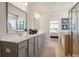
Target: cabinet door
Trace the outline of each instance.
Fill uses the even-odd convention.
[[[35,48],[35,56],[39,55],[38,54],[38,37],[36,35],[35,40],[35,44],[34,42],[35,46],[34,44]]]
[[[1,55],[1,41],[0,43],[0,57]]]
[[[29,57],[33,57],[34,55],[34,43],[30,43],[32,44],[29,44]]]
[[[40,48],[42,44],[42,39],[40,34],[38,37],[38,48]]]
[[[26,41],[22,41],[24,42],[20,42],[18,45],[18,56],[21,57],[25,57],[27,52],[26,53],[27,43]]]
[[[26,48],[24,47],[22,48],[18,51],[18,56],[21,57],[25,57],[26,55],[26,51],[25,53]]]
[[[28,55],[29,57],[33,57],[34,55],[34,38],[30,38],[32,39],[29,39],[28,44],[28,52],[29,50]],[[30,43],[30,41],[31,41],[31,42]]]
[[[2,42],[2,57],[14,57],[18,56],[17,53],[17,44],[15,43],[6,42]]]

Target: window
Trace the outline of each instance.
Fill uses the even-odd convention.
[[[58,27],[59,25],[57,20],[53,20],[49,22],[50,26],[50,32],[58,32]]]
[[[18,22],[17,26],[18,24],[17,29],[20,30],[24,30],[24,21],[18,21]]]

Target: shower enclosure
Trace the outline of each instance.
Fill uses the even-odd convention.
[[[73,8],[69,11],[69,33],[71,38],[69,39],[70,43],[69,41],[70,45],[69,49],[70,48],[71,48],[69,52],[69,54],[72,56],[76,56],[74,57],[79,56],[79,3],[76,3]]]

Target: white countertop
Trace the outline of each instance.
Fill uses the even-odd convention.
[[[16,35],[12,35],[10,36],[11,35],[4,37],[2,37],[0,41],[4,41],[9,42],[18,43],[29,39],[38,35],[40,35],[44,33],[45,32],[39,32],[36,34],[29,35],[25,33],[21,36],[14,34]]]

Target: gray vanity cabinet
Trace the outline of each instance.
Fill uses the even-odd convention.
[[[17,44],[15,43],[6,42],[2,42],[2,57],[17,57],[18,56],[17,49]]]
[[[2,42],[2,57],[25,57],[26,55],[26,41],[25,41],[18,43],[6,42]]]
[[[41,35],[37,35],[33,37],[29,38],[28,39],[17,43],[15,42],[16,43],[11,42],[7,42],[3,41],[0,42],[0,56],[5,57],[28,57],[26,56],[31,57],[35,57],[36,56],[37,57],[40,51],[40,49],[44,43],[45,39],[45,34],[39,34]]]
[[[34,38],[30,38],[32,39],[28,39],[28,56],[30,57],[34,57]]]
[[[1,56],[1,41],[0,43],[0,58]]]

